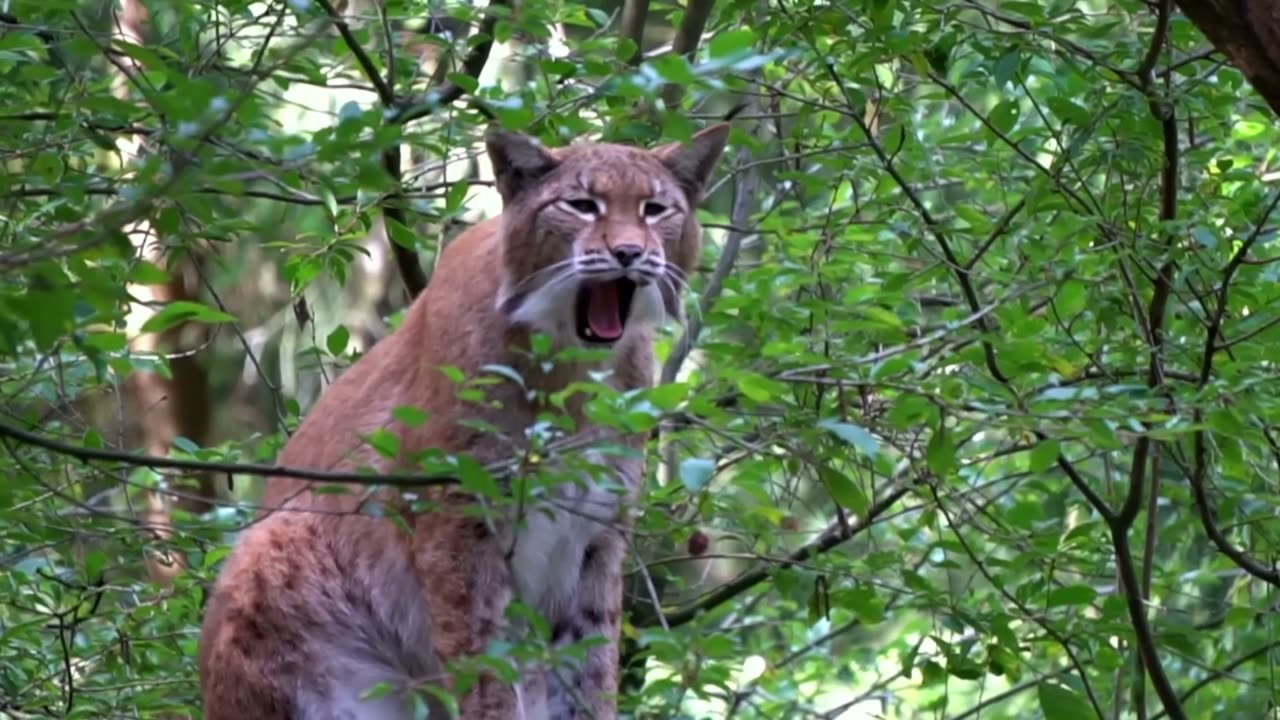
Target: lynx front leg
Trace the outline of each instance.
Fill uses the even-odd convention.
[[[415,567],[426,593],[426,600],[431,612],[435,649],[446,668],[453,663],[467,664],[470,657],[484,653],[492,641],[502,639],[509,631],[504,613],[513,594],[513,580],[505,562],[503,544],[483,519],[464,518],[462,508],[467,499],[450,498],[450,511],[420,515],[415,522]],[[466,696],[458,698],[462,720],[516,720],[522,718],[516,689],[489,671],[483,671]]]
[[[580,642],[585,639],[602,637],[606,641],[590,648],[584,660],[570,665],[562,664],[547,673],[547,695],[550,720],[614,720],[617,716],[616,694],[619,677],[619,638],[622,608],[622,566],[625,555],[626,538],[617,532],[597,538],[584,552],[579,590],[552,625],[552,644],[558,648]]]
[[[521,601],[541,611],[550,626],[552,647],[561,648],[591,638],[605,642],[591,648],[585,658],[556,664],[539,672],[522,688],[527,708],[544,699],[547,720],[613,720],[617,715],[615,695],[619,676],[618,637],[621,623],[622,573],[630,528],[629,511],[641,485],[645,463],[640,455],[621,456],[588,450],[585,459],[596,467],[582,483],[566,478],[550,497],[530,508],[516,525],[511,565]],[[616,439],[611,432],[595,429],[593,438],[605,442]],[[641,443],[627,440],[622,443],[637,448]]]
[[[571,666],[562,665],[547,673],[548,705],[551,720],[614,720],[617,716],[616,694],[619,680],[619,639],[622,611],[622,575],[630,532],[629,507],[638,495],[644,474],[644,461],[641,457],[613,458],[594,457],[594,461],[609,468],[627,490],[620,496],[614,494],[612,511],[603,517],[596,511],[593,525],[581,528],[586,535],[574,582],[552,617],[552,645],[563,647],[591,638],[605,641],[590,648],[584,660]],[[596,493],[589,492],[586,499],[600,500]]]

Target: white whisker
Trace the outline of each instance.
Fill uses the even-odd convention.
[[[509,290],[509,294],[514,295],[518,293],[526,284],[536,281],[546,274],[553,274],[569,266],[571,271],[575,258],[570,257],[553,263],[530,274],[518,282]]]
[[[678,285],[679,280],[665,274],[659,277],[659,282],[664,283],[672,294],[676,307],[683,307],[683,295]],[[666,304],[664,301],[662,304],[664,317],[666,313]]]
[[[683,291],[690,291],[691,289],[686,280],[678,275],[666,271],[663,276],[674,283],[677,288]]]
[[[686,280],[679,276],[669,272],[663,275],[668,281],[672,283],[676,290],[677,301],[683,306],[684,304],[683,300],[686,295],[692,294],[692,290]],[[692,306],[692,312],[699,324],[703,323],[704,319],[702,315],[701,304],[697,302],[688,303]],[[679,270],[675,266],[668,264],[668,269],[672,269]]]

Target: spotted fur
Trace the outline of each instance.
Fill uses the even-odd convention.
[[[346,494],[314,493],[306,481],[277,476],[269,481],[265,512],[243,532],[222,570],[207,607],[200,644],[200,671],[207,720],[396,720],[412,717],[406,697],[413,688],[436,682],[452,688],[451,662],[479,652],[508,633],[504,609],[516,596],[545,616],[556,646],[601,634],[606,640],[575,667],[524,667],[520,683],[511,686],[488,674],[459,701],[466,720],[616,719],[622,568],[629,529],[623,510],[640,489],[644,468],[638,452],[634,457],[595,456],[610,471],[600,480],[565,484],[546,502],[517,517],[484,518],[462,510],[474,500],[455,488],[423,492],[437,505],[414,513],[399,494],[352,486]],[[468,403],[440,368],[451,365],[474,377],[488,364],[517,368],[529,387],[554,391],[602,370],[619,390],[649,386],[654,372],[653,327],[677,310],[681,279],[695,268],[701,233],[693,209],[725,143],[729,127],[719,124],[689,141],[648,151],[623,145],[586,143],[550,150],[527,136],[492,131],[486,143],[504,205],[503,215],[467,230],[443,250],[432,283],[408,310],[404,323],[329,387],[279,457],[282,465],[334,469],[371,465],[386,470],[412,470],[408,457],[425,448],[466,453],[485,463],[509,460],[539,412],[526,392],[511,381],[488,387],[489,406]],[[582,342],[573,322],[576,290],[584,281],[623,276],[636,281],[630,316],[604,365],[547,368],[531,364],[523,352],[534,330],[550,333],[560,347]],[[406,460],[388,462],[358,440],[379,427],[396,433]],[[429,412],[428,422],[412,428],[394,419],[392,410],[413,404]],[[609,433],[585,423],[580,405],[569,404],[581,434],[603,438]],[[504,431],[503,439],[457,421],[481,418]],[[410,532],[382,516],[357,511],[371,506],[402,515]],[[376,699],[362,699],[366,689],[385,682],[391,691]],[[620,439],[638,451],[642,438]]]

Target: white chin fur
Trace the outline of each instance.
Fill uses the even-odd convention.
[[[580,344],[577,334],[575,314],[579,282],[562,282],[550,287],[542,287],[524,296],[514,309],[509,309],[511,322],[551,336],[559,346]],[[659,325],[667,318],[658,285],[652,282],[642,287],[637,286],[626,322],[623,340],[640,328]]]

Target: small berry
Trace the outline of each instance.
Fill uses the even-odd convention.
[[[689,538],[687,544],[687,550],[690,555],[695,556],[699,556],[705,553],[708,549],[710,544],[710,540],[707,534],[699,530],[693,533]]]

